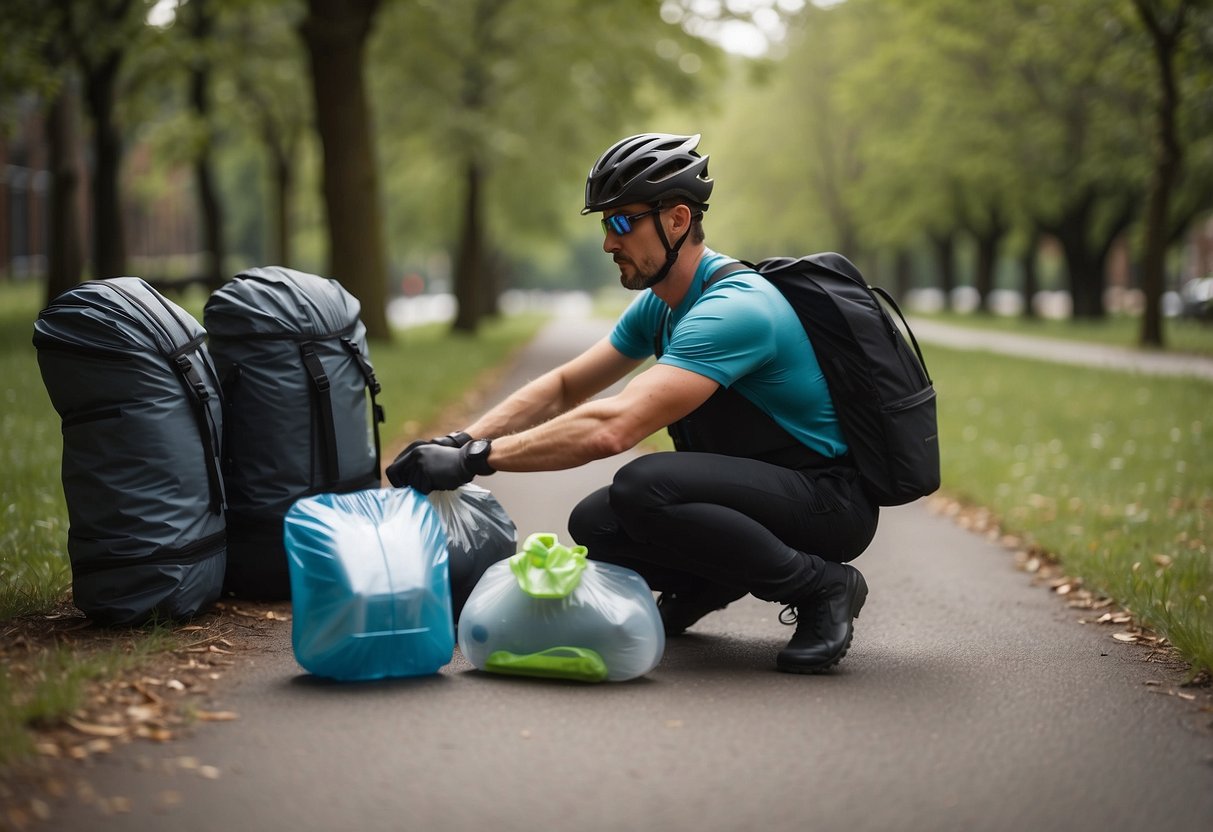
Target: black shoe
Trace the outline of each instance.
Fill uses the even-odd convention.
[[[787,624],[796,623],[797,629],[787,646],[777,655],[777,668],[781,671],[795,673],[820,673],[836,665],[846,654],[853,636],[853,619],[857,618],[867,596],[868,588],[861,572],[848,565],[839,565],[842,571],[839,576],[800,602],[787,605],[780,615],[781,622]]]
[[[679,635],[709,613],[723,608],[746,594],[745,590],[735,589],[720,586],[685,592],[663,592],[656,601],[666,636],[675,636]]]

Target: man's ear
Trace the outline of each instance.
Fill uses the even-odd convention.
[[[692,217],[692,213],[687,205],[680,203],[673,206],[668,213],[673,221],[671,229],[676,234],[686,230],[690,225]]]

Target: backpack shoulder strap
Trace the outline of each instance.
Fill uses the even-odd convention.
[[[732,274],[743,271],[759,271],[754,265],[745,261],[735,261],[719,267],[707,278],[704,284],[705,289]],[[660,359],[662,352],[662,335],[668,324],[670,311],[667,307],[663,312],[658,328],[654,335],[654,355]]]
[[[705,289],[732,274],[744,271],[758,271],[757,267],[752,264],[745,261],[737,261],[720,266],[709,276],[704,285]]]

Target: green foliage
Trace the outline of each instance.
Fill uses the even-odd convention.
[[[371,345],[371,358],[383,387],[380,400],[386,410],[387,422],[382,429],[384,444],[415,439],[422,430],[452,431],[464,425],[435,425],[438,417],[453,407],[458,409],[465,396],[485,374],[507,364],[517,351],[533,337],[545,318],[535,315],[521,315],[489,320],[474,338],[453,333],[443,323],[398,330],[390,344],[376,343]]]
[[[58,420],[43,386],[31,340],[33,327],[41,299],[42,286],[32,283],[0,287],[0,394],[4,398],[0,424],[0,465],[5,473],[0,482],[0,511],[4,515],[0,528],[0,619],[45,608],[61,598],[70,585],[70,571],[66,552],[67,516],[60,480],[61,439]]]
[[[928,346],[926,354],[940,397],[940,437],[945,491],[992,510],[1005,531],[1020,536],[1058,557],[1069,575],[1080,577],[1088,588],[1110,595],[1174,644],[1195,669],[1213,669],[1213,619],[1208,602],[1213,593],[1213,446],[1208,405],[1211,391],[1209,383],[1072,367],[985,354],[976,362],[971,355]]]
[[[589,0],[540,0],[526,3],[507,0],[427,0],[384,7],[371,49],[372,81],[389,204],[388,223],[394,263],[417,261],[436,248],[450,248],[460,233],[463,170],[473,161],[486,172],[485,195],[491,246],[521,261],[566,249],[569,228],[576,229],[585,171],[601,151],[630,129],[674,129],[663,112],[654,126],[644,117],[694,96],[713,69],[715,50],[660,19],[654,0],[602,3]]]

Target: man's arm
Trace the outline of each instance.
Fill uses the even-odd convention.
[[[488,463],[498,471],[538,471],[566,469],[628,450],[656,431],[689,414],[708,399],[720,386],[714,381],[697,373],[658,363],[634,378],[618,395],[586,402],[535,427],[494,439]]]
[[[610,342],[609,338],[603,338],[580,355],[523,386],[465,429],[469,436],[495,438],[523,430],[547,421],[569,410],[613,384],[640,365],[641,361],[624,356]]]

